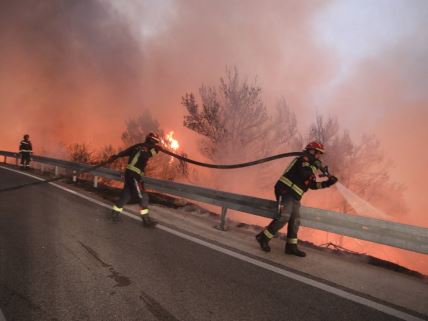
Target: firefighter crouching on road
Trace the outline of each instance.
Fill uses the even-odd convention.
[[[329,187],[337,182],[337,177],[329,175],[326,169],[322,165],[320,160],[321,156],[324,152],[324,147],[321,143],[315,142],[311,142],[305,148],[304,155],[298,157],[293,160],[275,185],[275,195],[278,202],[279,209],[278,214],[265,229],[256,236],[256,239],[260,245],[261,249],[266,252],[270,252],[269,242],[275,235],[287,222],[287,218],[289,215],[288,224],[287,237],[285,249],[286,254],[302,257],[306,256],[305,252],[299,250],[297,246],[297,235],[300,224],[300,201],[303,195],[308,189],[319,189]],[[321,182],[316,181],[317,169],[328,174],[328,180]]]
[[[158,153],[160,140],[159,136],[155,133],[151,133],[146,136],[144,143],[137,144],[115,155],[111,156],[110,161],[112,161],[120,157],[129,156],[128,164],[125,171],[125,179],[121,197],[113,207],[112,217],[113,221],[117,221],[119,218],[125,204],[128,203],[131,198],[132,194],[136,194],[138,197],[140,205],[140,213],[142,220],[143,227],[153,227],[158,223],[149,217],[149,211],[148,207],[149,199],[148,194],[145,192],[143,183],[141,178],[144,174],[144,170],[149,159],[150,158]]]
[[[29,169],[30,165],[32,150],[32,145],[29,139],[29,136],[30,135],[26,134],[23,136],[23,140],[21,140],[19,148],[19,152],[21,157],[20,166],[20,168],[25,169]]]

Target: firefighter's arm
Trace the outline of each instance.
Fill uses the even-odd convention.
[[[116,159],[121,157],[130,156],[131,153],[135,147],[137,147],[138,144],[136,144],[118,153],[111,156],[110,157],[108,161],[110,162],[116,160]]]
[[[325,188],[329,187],[333,185],[338,181],[337,177],[333,176],[329,176],[328,180],[327,180],[323,182],[322,183],[323,188]]]
[[[318,189],[327,188],[331,186],[337,182],[339,180],[334,176],[329,176],[329,179],[325,181],[320,182],[315,180],[315,179],[312,180],[309,186],[310,189]]]
[[[161,147],[158,145],[145,145],[144,148],[144,152],[145,152],[147,157],[149,158],[156,155],[160,151]]]

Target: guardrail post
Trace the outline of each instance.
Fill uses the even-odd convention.
[[[4,156],[4,162],[6,165],[7,161],[7,156]]]
[[[227,220],[227,209],[226,207],[222,207],[222,209],[220,217],[220,224],[214,227],[216,228],[216,229],[224,231],[227,231],[228,229],[227,224],[226,226]]]
[[[73,175],[72,180],[75,184],[77,181],[76,170],[73,170]]]
[[[16,165],[18,168],[19,164],[18,166],[19,160],[19,156],[16,156]]]
[[[98,176],[94,176],[94,180],[93,184],[94,188],[97,188],[98,186]]]
[[[44,165],[42,162],[40,168],[42,174],[44,171]]]
[[[58,175],[59,172],[57,171],[59,171],[58,166],[55,166],[55,176],[59,176]]]

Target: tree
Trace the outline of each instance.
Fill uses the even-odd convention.
[[[105,145],[97,154],[97,158],[98,162],[106,162],[112,156],[118,153],[119,152],[117,148],[114,148],[110,143],[109,145]],[[110,167],[111,163],[105,165],[108,167]]]
[[[86,164],[92,164],[96,162],[96,159],[94,153],[87,144],[84,143],[80,144],[76,143],[74,144],[70,144],[67,148],[70,156],[70,160],[73,162],[81,163]]]
[[[261,88],[254,84],[250,84],[245,80],[240,79],[238,71],[234,69],[226,69],[226,75],[220,79],[219,88],[202,85],[199,91],[202,104],[202,108],[198,105],[193,93],[186,93],[182,98],[182,105],[186,108],[188,115],[184,116],[184,126],[205,137],[200,144],[200,150],[206,157],[215,162],[231,161],[235,159],[242,159],[249,147],[253,147],[266,133],[264,129],[268,119],[266,109],[261,99]],[[240,151],[238,156],[236,150]]]
[[[329,116],[326,121],[323,116],[317,115],[315,121],[309,128],[309,140],[317,140],[324,144],[326,152],[322,160],[324,164],[329,166],[330,172],[339,178],[339,182],[351,191],[356,194],[355,199],[361,198],[362,202],[366,201],[374,207],[384,211],[389,215],[397,217],[404,215],[407,211],[403,196],[404,186],[392,181],[389,174],[392,165],[386,161],[382,152],[380,143],[374,135],[363,135],[360,143],[354,143],[347,131],[341,131],[337,119]],[[357,213],[348,201],[340,195],[337,195],[329,207],[338,211],[348,213],[367,214],[369,213]],[[339,243],[343,242],[343,237],[339,237]]]
[[[262,148],[263,156],[269,156],[292,151],[297,151],[302,149],[302,137],[297,128],[297,119],[295,114],[291,109],[284,98],[280,98],[276,103],[274,116],[269,118],[266,134],[262,141]],[[275,182],[274,182],[281,174],[287,166],[291,159],[289,158],[266,163],[259,166],[257,178],[260,186],[271,195],[270,187],[271,188]]]
[[[153,118],[149,110],[144,110],[142,114],[133,119],[128,120],[126,123],[126,127],[125,131],[121,134],[121,139],[125,147],[133,145],[139,143],[144,142],[146,136],[151,132],[155,132],[162,136],[164,135],[157,120]]]
[[[93,150],[91,150],[90,146],[84,143],[80,144],[78,143],[74,143],[76,144],[71,144],[67,147],[70,157],[70,161],[85,164],[95,164],[97,163],[97,159]],[[84,174],[80,174],[80,177],[84,179],[88,179],[91,175],[87,173],[82,173]]]
[[[291,110],[286,101],[285,98],[280,98],[277,103],[276,108],[276,114],[272,122],[273,136],[273,140],[278,142],[277,146],[285,147],[300,148],[301,140],[301,136],[298,131],[297,124],[297,119],[295,113]]]
[[[113,155],[117,154],[120,150],[116,148],[111,145],[105,145],[97,154],[97,161],[101,163],[102,162],[106,162]],[[125,164],[125,160],[121,159],[114,162],[108,163],[104,166],[112,169],[122,170],[124,168]]]
[[[381,149],[381,145],[374,135],[363,135],[360,143],[354,143],[347,131],[340,131],[337,119],[330,117],[324,122],[324,117],[317,115],[314,124],[311,125],[309,132],[309,140],[315,139],[324,144],[327,151],[323,158],[323,163],[328,164],[330,169],[340,180],[344,185],[367,201],[380,204],[382,201],[382,196],[389,193],[385,191],[394,191],[395,199],[388,199],[388,203],[394,203],[396,209],[395,214],[399,215],[405,212],[403,196],[397,197],[397,188],[404,190],[403,186],[391,181],[389,170],[391,170],[391,163],[386,161]],[[343,205],[342,210],[351,211],[349,205]]]

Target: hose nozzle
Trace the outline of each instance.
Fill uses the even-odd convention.
[[[321,171],[321,174],[318,176],[323,177],[329,177],[330,175],[328,168],[328,166],[325,166],[318,169]]]

